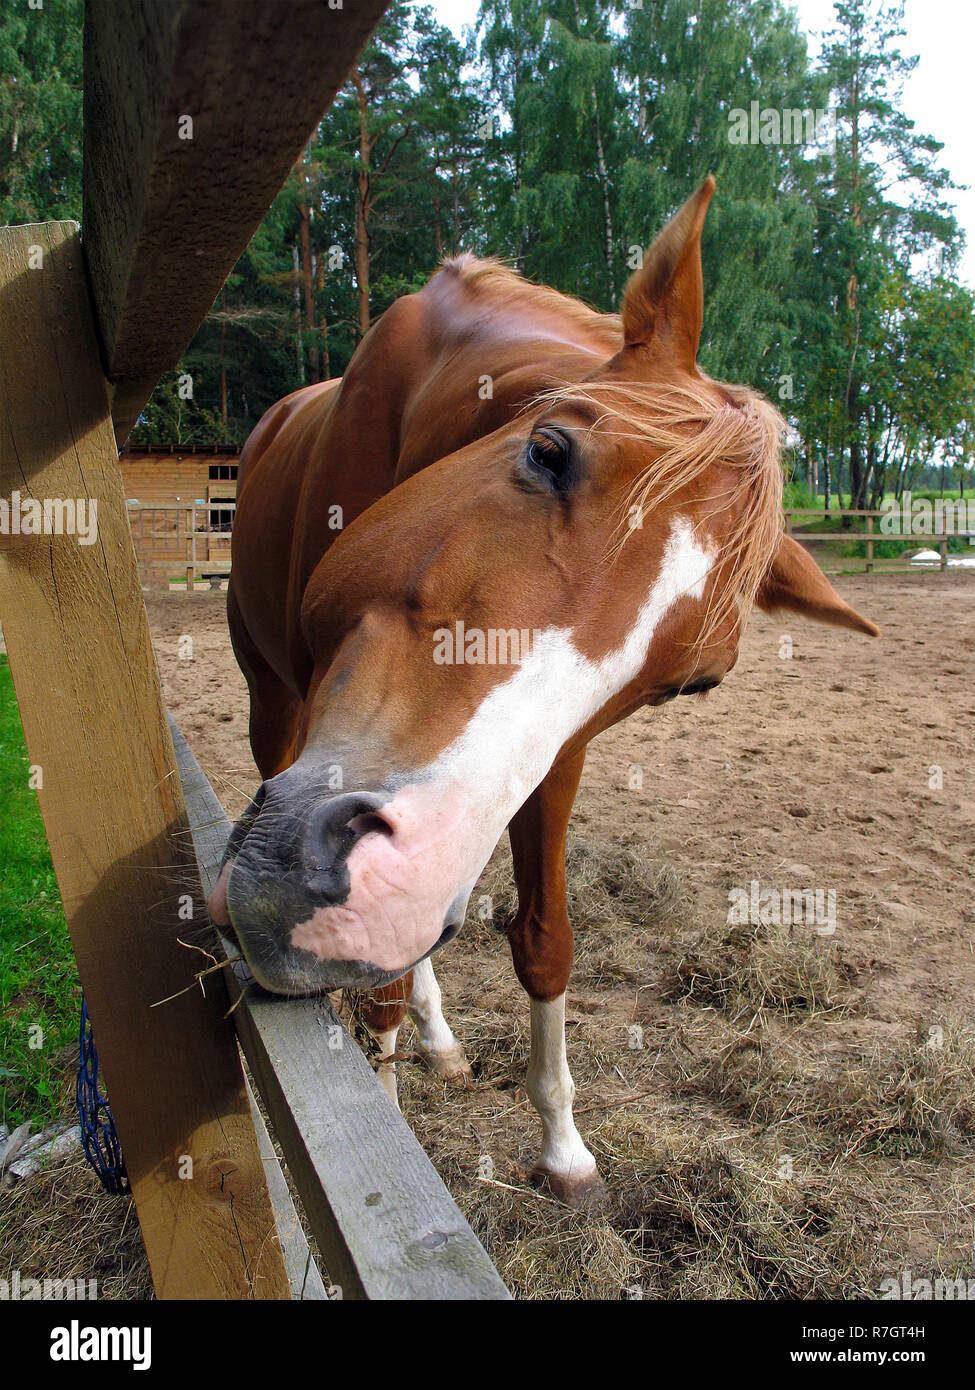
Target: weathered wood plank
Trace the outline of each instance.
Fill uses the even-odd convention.
[[[77,534],[14,534],[0,534],[0,613],[31,762],[40,772],[40,805],[156,1288],[160,1298],[288,1297],[288,1287],[232,1028],[225,1020],[226,992],[192,990],[159,1009],[151,1005],[191,983],[198,957],[178,943],[193,926],[180,911],[196,899],[197,923],[205,920],[129,532],[104,379],[101,374],[76,224],[53,223],[0,230],[0,498],[84,502],[90,545]]]
[[[288,1186],[259,1108],[248,1085],[248,1096],[252,1118],[264,1166],[277,1229],[293,1299],[297,1301],[327,1301],[328,1294],[318,1266],[312,1256]]]
[[[157,0],[85,0],[84,239],[108,376],[116,384],[112,410],[118,441],[125,439],[161,374],[175,367],[385,8],[385,0]]]
[[[254,986],[244,965],[236,964],[229,989],[244,993],[233,1014],[244,1053],[261,1093],[330,1274],[347,1298],[394,1299],[506,1299],[509,1292],[407,1124],[388,1098],[371,1067],[336,1016],[326,996],[286,999],[269,996]],[[231,825],[176,724],[170,722],[201,874],[207,889],[215,882]]]

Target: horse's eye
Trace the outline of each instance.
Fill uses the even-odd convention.
[[[568,441],[557,431],[550,429],[542,429],[529,441],[525,456],[529,466],[538,471],[545,473],[553,484],[561,488],[565,483],[570,461]]]

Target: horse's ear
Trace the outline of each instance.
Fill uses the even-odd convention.
[[[625,347],[633,347],[659,341],[684,367],[693,368],[697,355],[703,318],[703,282],[700,239],[707,208],[715,188],[715,180],[710,174],[698,189],[683,205],[657,237],[646,254],[642,267],[631,276],[624,293],[622,315]]]
[[[768,612],[788,610],[819,622],[846,628],[876,637],[880,635],[880,629],[845,603],[803,547],[790,537],[783,534],[775,557],[756,598],[757,606]]]

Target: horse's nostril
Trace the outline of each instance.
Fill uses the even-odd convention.
[[[365,835],[375,831],[392,836],[392,829],[379,813],[385,797],[363,792],[346,794],[334,798],[317,809],[308,822],[305,841],[307,861],[318,868],[342,864],[355,844]]]
[[[348,823],[348,828],[358,840],[370,833],[379,833],[392,837],[393,829],[382,816],[375,812],[356,814]]]

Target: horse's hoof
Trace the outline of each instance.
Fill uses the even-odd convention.
[[[428,1068],[435,1074],[445,1079],[462,1082],[470,1082],[473,1077],[472,1069],[462,1046],[458,1044],[456,1047],[437,1052],[427,1052],[423,1054]]]
[[[609,1202],[609,1194],[596,1168],[581,1175],[557,1174],[537,1165],[530,1173],[530,1181],[535,1186],[546,1190],[566,1205],[574,1209],[596,1212],[606,1207]]]

